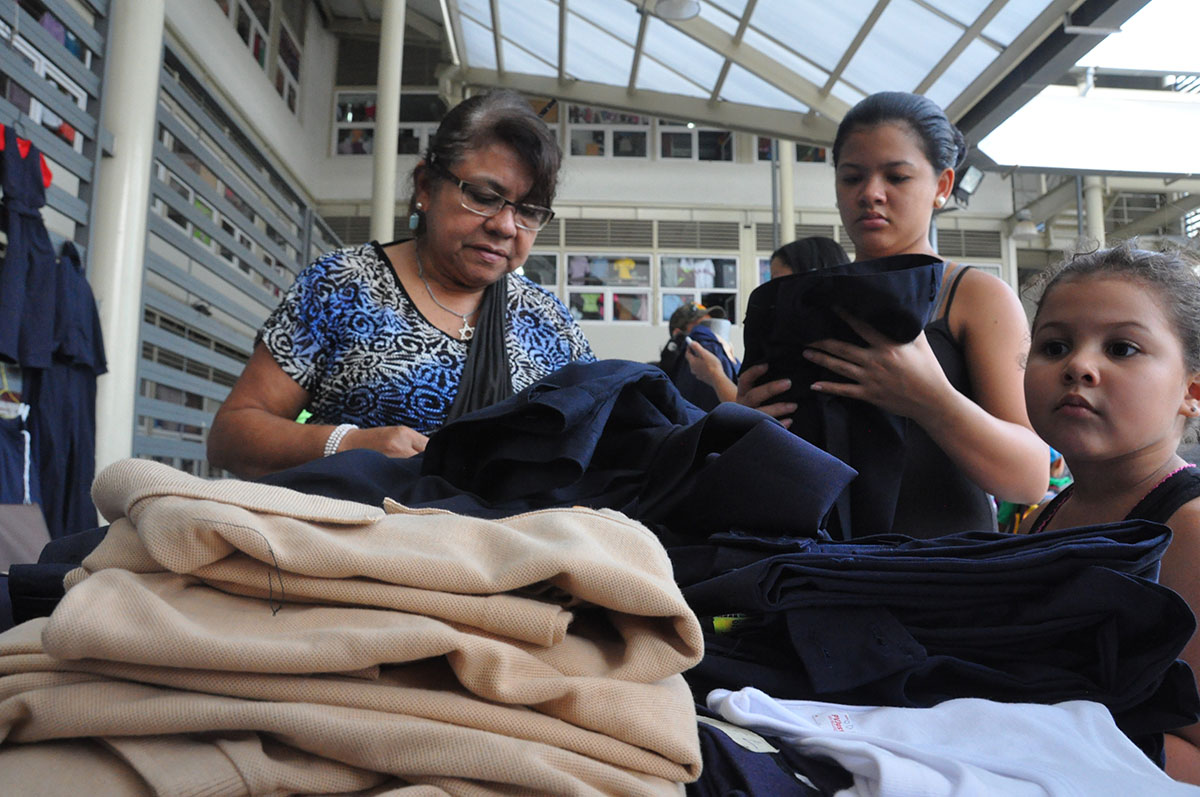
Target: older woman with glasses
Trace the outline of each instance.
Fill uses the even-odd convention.
[[[372,449],[400,458],[423,452],[430,433],[457,416],[502,400],[571,361],[594,359],[590,346],[566,308],[554,295],[517,273],[541,229],[550,221],[561,155],[554,133],[535,115],[527,101],[512,91],[495,91],[464,100],[444,117],[423,159],[413,170],[409,223],[414,240],[381,244],[374,242],[325,254],[303,271],[263,327],[249,362],[216,416],[207,444],[210,463],[248,479],[352,448]],[[312,414],[304,425],[294,421],[304,408]]]

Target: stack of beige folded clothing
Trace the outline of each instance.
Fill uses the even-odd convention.
[[[103,543],[67,579],[68,593],[53,614],[0,633],[0,794],[89,793],[196,795],[313,793],[434,794],[677,794],[700,773],[700,757],[693,700],[681,674],[702,656],[701,629],[673,581],[670,562],[654,534],[619,513],[573,508],[544,510],[493,521],[387,503],[383,509],[237,480],[206,481],[153,462],[130,459],[107,468],[95,480],[93,500],[112,525]]]

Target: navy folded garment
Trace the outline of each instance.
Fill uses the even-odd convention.
[[[759,794],[774,797],[815,797],[832,794],[853,785],[853,777],[840,765],[827,759],[803,754],[796,746],[769,734],[763,734],[733,725],[716,716],[703,705],[697,705],[702,770],[699,779],[684,786],[688,797],[754,797]]]
[[[861,345],[865,343],[836,311],[841,310],[866,322],[891,339],[903,344],[916,338],[935,313],[944,264],[933,256],[912,254],[856,262],[772,280],[756,288],[749,297],[744,326],[745,352],[742,369],[765,362],[770,366],[762,381],[789,377],[793,386],[776,400],[796,402],[790,430],[857,469],[859,476],[839,501],[829,524],[831,534],[845,538],[892,531],[901,484],[908,421],[869,404],[811,391],[808,386],[817,380],[846,381],[803,357],[803,350],[816,341],[833,338]]]
[[[854,541],[772,540],[729,534],[712,539],[713,544],[674,547],[669,550],[688,604],[706,621],[706,658],[685,675],[698,696],[714,688],[758,687],[773,696],[867,705],[928,706],[955,697],[978,697],[1009,702],[1054,702],[1083,698],[1104,703],[1130,738],[1158,761],[1162,732],[1194,723],[1200,713],[1200,702],[1190,670],[1175,662],[1196,625],[1183,598],[1150,580],[1171,536],[1166,526],[1140,521],[1125,522],[1025,536],[975,532],[922,541],[891,535]]]
[[[265,477],[261,481],[307,492],[379,505],[386,496],[410,506],[436,507],[474,516],[497,517],[540,508],[569,505],[616,509],[634,518],[663,527],[681,539],[700,539],[735,527],[755,528],[760,534],[817,535],[832,503],[855,475],[852,468],[793,435],[766,414],[734,404],[723,404],[707,415],[686,402],[658,367],[632,362],[611,360],[568,365],[508,400],[455,419],[433,435],[424,454],[407,460],[392,460],[374,452],[349,451]]]

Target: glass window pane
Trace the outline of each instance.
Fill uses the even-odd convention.
[[[554,291],[558,281],[557,274],[558,255],[554,254],[531,254],[518,271],[533,282]]]
[[[408,92],[402,94],[400,101],[400,122],[440,122],[447,109],[443,100],[435,93]],[[373,94],[370,102],[369,111],[372,120],[375,112]]]
[[[570,130],[570,153],[574,156],[603,156],[605,152],[605,135],[603,130]]]
[[[613,293],[613,321],[649,321],[649,296],[645,294],[627,293]]]
[[[668,158],[692,158],[692,142],[693,136],[691,132],[662,132],[661,137],[661,157]]]
[[[576,15],[577,4],[572,3],[568,19],[566,70],[571,76],[581,80],[611,85],[627,86],[632,61],[633,47],[607,31]],[[636,18],[636,14],[626,14],[632,18]]]
[[[375,93],[353,93],[343,92],[338,94],[337,105],[337,121],[348,123],[372,122],[375,120],[376,106]],[[402,121],[414,121],[405,118],[404,114],[408,97],[402,95],[400,104]]]
[[[613,131],[613,156],[618,157],[636,157],[645,158],[648,154],[648,133],[641,131]]]
[[[398,140],[398,154],[420,154],[421,143],[419,133],[416,129],[410,128],[400,128]]]
[[[569,308],[573,317],[577,320],[604,320],[604,294],[600,292],[571,292],[569,296]]]
[[[644,287],[650,287],[650,264],[648,256],[576,255],[571,255],[568,261],[568,285],[626,285]]]
[[[973,40],[959,56],[925,93],[928,98],[944,108],[956,99],[963,90],[994,61],[998,54],[997,50],[978,40]]]
[[[337,154],[370,154],[373,150],[373,144],[374,130],[366,129],[340,129],[337,133]]]
[[[552,64],[534,55],[505,36],[501,41],[505,70],[522,74],[536,75],[546,77],[557,76],[557,57]]]
[[[729,131],[698,131],[698,156],[699,160],[722,161],[732,161],[732,149],[733,133]]]

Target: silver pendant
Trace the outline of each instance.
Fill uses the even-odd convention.
[[[474,328],[469,324],[465,318],[463,320],[463,327],[458,330],[460,336],[460,340],[464,341],[468,341],[472,339],[474,334]]]

